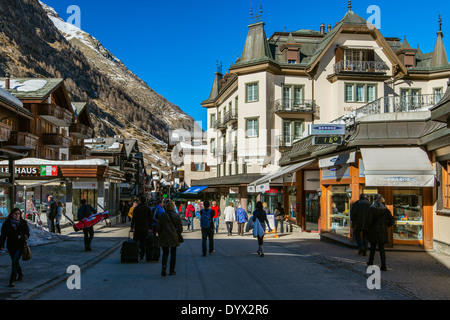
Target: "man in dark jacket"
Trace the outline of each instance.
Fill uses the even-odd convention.
[[[47,224],[49,231],[50,232],[55,233],[55,221],[57,214],[57,204],[52,195],[48,195],[47,202],[46,210]]]
[[[368,231],[367,217],[370,204],[365,194],[361,194],[359,200],[354,203],[352,207],[350,212],[350,216],[354,233],[355,240],[359,249],[358,254],[365,256],[367,252],[367,229]]]
[[[81,205],[78,211],[77,217],[79,221],[89,217],[93,214],[97,213],[97,210],[87,203],[86,199],[82,199],[80,202]],[[83,228],[84,237],[85,251],[92,251],[91,246],[92,241],[94,236],[94,226],[90,226],[90,227]]]
[[[140,253],[140,260],[143,260],[146,252],[147,237],[152,227],[153,221],[153,217],[151,209],[146,205],[146,199],[143,195],[140,199],[140,203],[134,208],[133,215],[131,223],[131,231],[134,232],[133,239],[139,243]]]
[[[368,213],[368,217],[367,221],[368,227],[368,240],[370,243],[370,254],[369,258],[368,265],[373,265],[375,253],[377,246],[380,253],[381,263],[381,270],[386,272],[386,258],[384,246],[389,241],[388,234],[388,228],[394,224],[394,219],[391,213],[387,208],[384,199],[379,193],[375,198],[374,204],[369,208]]]

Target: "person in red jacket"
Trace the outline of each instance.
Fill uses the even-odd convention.
[[[188,230],[191,229],[191,231],[195,231],[193,229],[193,221],[195,214],[195,207],[190,203],[192,202],[188,202],[188,205],[186,209],[186,216],[185,216],[188,221]]]
[[[215,201],[213,201],[212,204],[211,208],[214,212],[213,221],[215,226],[216,232],[217,233],[218,233],[219,223],[220,209],[217,205]]]

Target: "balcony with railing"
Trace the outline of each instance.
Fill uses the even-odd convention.
[[[7,142],[3,142],[5,143],[3,144],[9,148],[17,150],[36,150],[38,145],[39,137],[27,132],[12,132],[10,138]]]
[[[409,112],[426,111],[439,102],[442,97],[441,95],[429,94],[418,94],[420,95],[400,96],[395,96],[391,95],[382,97],[359,108],[348,115],[343,116],[333,121],[334,123],[342,121],[350,117],[359,118],[365,116],[386,113],[394,113]]]
[[[8,125],[2,122],[0,122],[0,141],[3,142],[7,141],[10,139],[11,133],[11,127]]]
[[[275,112],[280,115],[284,113],[306,113],[310,114],[315,112],[315,100],[297,99],[280,99],[275,101]]]
[[[226,125],[227,124],[236,122],[238,119],[238,114],[237,110],[229,110],[229,111],[225,113],[224,119],[223,123]]]
[[[70,135],[71,135],[79,139],[88,139],[92,137],[93,133],[93,129],[85,125],[78,123],[72,123],[69,128]]]
[[[388,65],[382,61],[359,61],[341,60],[334,65],[334,74],[345,73],[386,73],[389,69]]]
[[[71,150],[72,157],[73,156],[77,158],[81,158],[90,156],[90,150],[85,146],[73,146],[70,148]]]
[[[43,134],[42,139],[43,144],[47,147],[54,148],[68,148],[71,146],[71,142],[72,142],[70,138],[56,133],[47,133]]]
[[[65,127],[69,126],[72,121],[73,116],[71,112],[57,105],[53,104],[42,104],[38,106],[37,111],[39,116],[44,119],[56,126],[61,127]]]
[[[278,141],[278,145],[280,149],[287,149],[291,148],[294,144],[295,141],[302,138],[301,136],[295,135],[281,135],[277,137]]]
[[[222,130],[226,130],[227,127],[225,123],[220,119],[219,119],[214,122],[214,129]]]

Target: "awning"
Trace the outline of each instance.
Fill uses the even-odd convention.
[[[196,187],[192,187],[188,189],[184,192],[182,193],[185,194],[197,194],[206,189],[207,188],[209,187],[207,186],[194,186]]]
[[[304,167],[305,167],[315,161],[317,161],[314,159],[295,164],[279,168],[279,169],[251,183],[249,184],[257,186],[272,182],[273,181],[284,176],[285,175],[295,172]]]
[[[361,148],[363,168],[360,168],[361,176],[365,176],[366,181],[365,185],[369,187],[382,187],[386,186],[393,187],[434,187],[435,179],[435,172],[433,168],[426,152],[416,146],[409,148]]]
[[[64,180],[58,179],[49,180],[41,181],[38,180],[30,181],[15,180],[15,184],[20,186],[24,186],[27,188],[32,188],[45,185],[58,185]]]

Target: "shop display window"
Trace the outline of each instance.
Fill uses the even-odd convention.
[[[350,237],[350,228],[349,205],[350,201],[347,195],[346,191],[349,187],[347,184],[342,186],[333,186],[331,190],[329,202],[329,226],[331,231],[337,234],[342,235],[346,237]]]
[[[419,241],[423,239],[422,230],[423,232],[422,192],[420,188],[414,188],[410,189],[393,189],[393,213],[395,222],[393,234],[394,240]]]
[[[296,197],[297,193],[296,191],[296,187],[288,187],[288,195],[289,207],[287,211],[285,207],[285,213],[289,212],[289,216],[292,218],[296,218],[297,214],[297,210]]]
[[[6,218],[9,214],[10,202],[9,197],[8,188],[1,187],[0,190],[0,219],[2,219]]]

